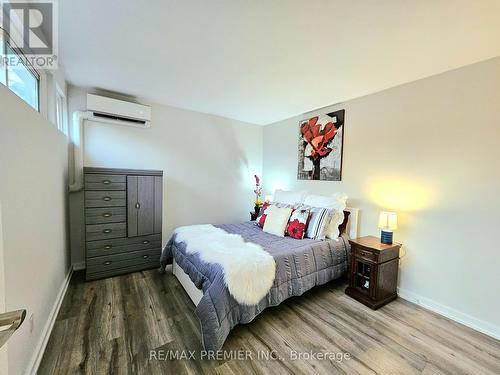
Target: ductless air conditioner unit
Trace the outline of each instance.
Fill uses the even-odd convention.
[[[88,119],[91,121],[103,122],[118,125],[123,125],[147,128],[151,126],[151,107],[143,105],[91,94],[87,94],[87,103]]]

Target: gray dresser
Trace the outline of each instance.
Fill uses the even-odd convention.
[[[86,279],[88,280],[106,277],[151,268],[158,267],[161,252],[162,230],[162,186],[163,172],[150,170],[133,170],[85,167],[84,171],[85,181],[85,191]]]

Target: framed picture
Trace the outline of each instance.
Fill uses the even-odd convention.
[[[343,133],[344,127],[344,118],[345,110],[339,110],[327,114],[314,117],[300,122],[300,127],[298,143],[298,171],[297,178],[301,180],[341,181],[342,173]]]

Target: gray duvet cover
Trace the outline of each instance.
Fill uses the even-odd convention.
[[[346,272],[350,255],[350,246],[347,235],[343,234],[338,240],[326,240],[322,241],[307,239],[299,240],[288,237],[281,237],[266,233],[252,221],[238,224],[217,225],[228,233],[238,233],[247,241],[255,243],[261,246],[274,257],[276,264],[276,276],[271,290],[257,305],[251,306],[240,305],[230,294],[224,283],[222,267],[217,264],[207,263],[201,260],[198,254],[187,254],[185,243],[176,241],[175,234],[171,238],[162,252],[161,261],[163,270],[169,259],[173,257],[177,263],[191,279],[196,286],[203,291],[203,296],[196,308],[195,312],[201,323],[203,345],[206,350],[217,350],[222,347],[231,329],[238,324],[250,322],[267,307],[275,306],[292,296],[298,296],[315,286],[323,284],[340,277]]]

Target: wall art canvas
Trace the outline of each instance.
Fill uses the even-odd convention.
[[[314,117],[300,122],[300,129],[298,143],[298,180],[304,180],[340,181],[342,173],[342,163],[344,123],[344,118],[345,110],[339,110],[327,114]]]

